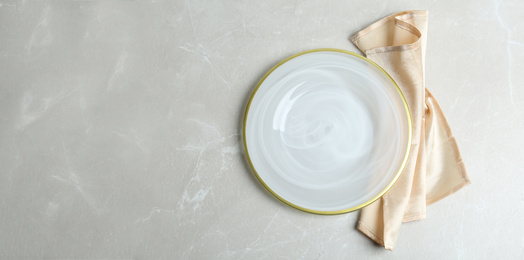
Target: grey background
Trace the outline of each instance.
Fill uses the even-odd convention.
[[[0,1],[0,258],[303,258],[307,259],[362,258],[434,259],[453,258],[476,259],[524,259],[524,96],[522,67],[524,62],[524,1],[284,1]],[[240,121],[246,100],[256,83],[268,69],[289,55],[312,48],[330,47],[359,52],[348,40],[349,36],[386,15],[410,9],[426,9],[430,12],[427,57],[427,85],[439,102],[457,139],[472,185],[429,207],[426,220],[403,225],[395,250],[391,252],[376,246],[354,228],[358,212],[336,216],[319,216],[304,213],[283,205],[263,190],[246,166],[240,142]]]

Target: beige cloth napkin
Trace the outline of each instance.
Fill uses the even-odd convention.
[[[410,154],[406,165],[401,175],[395,184],[381,199],[362,209],[357,229],[373,240],[387,249],[392,250],[395,244],[402,222],[406,222],[424,219],[426,215],[426,206],[439,200],[451,194],[470,183],[455,140],[451,132],[448,124],[436,100],[425,87],[424,76],[424,66],[427,30],[427,11],[406,11],[383,18],[354,35],[350,40],[369,58],[386,70],[398,84],[406,98],[412,116],[413,132]]]

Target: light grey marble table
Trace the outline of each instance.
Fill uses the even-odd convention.
[[[294,1],[223,1],[0,1],[0,258],[154,258],[207,259],[214,258],[363,259],[373,257],[407,259],[524,259],[524,29],[524,1]],[[348,40],[349,36],[386,15],[409,9],[426,9],[430,11],[427,59],[427,85],[440,103],[456,137],[473,184],[429,207],[426,220],[403,225],[395,251],[390,252],[375,245],[354,229],[358,212],[336,216],[317,216],[297,211],[277,201],[262,188],[246,165],[240,140],[241,118],[246,101],[255,84],[268,69],[289,55],[312,48],[329,47],[358,51]]]

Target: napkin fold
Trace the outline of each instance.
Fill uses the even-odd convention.
[[[383,197],[361,210],[360,218],[356,228],[377,243],[389,250],[393,249],[402,223],[412,221],[424,219],[426,215],[426,206],[435,202],[451,194],[470,183],[454,137],[438,103],[430,92],[425,88],[424,67],[427,33],[427,11],[406,11],[385,17],[352,36],[350,40],[370,59],[386,70],[396,82],[402,91],[407,101],[411,113],[413,129],[411,148],[408,160],[402,173],[397,181],[393,186]]]

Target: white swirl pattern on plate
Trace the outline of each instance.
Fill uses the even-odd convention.
[[[407,145],[408,119],[401,97],[388,77],[375,67],[364,60],[346,53],[324,51],[305,54],[294,58],[281,65],[266,78],[255,94],[249,108],[246,125],[246,141],[249,155],[254,168],[267,186],[284,199],[303,208],[319,211],[339,211],[357,206],[371,199],[385,189],[391,182],[400,168],[405,155]]]

